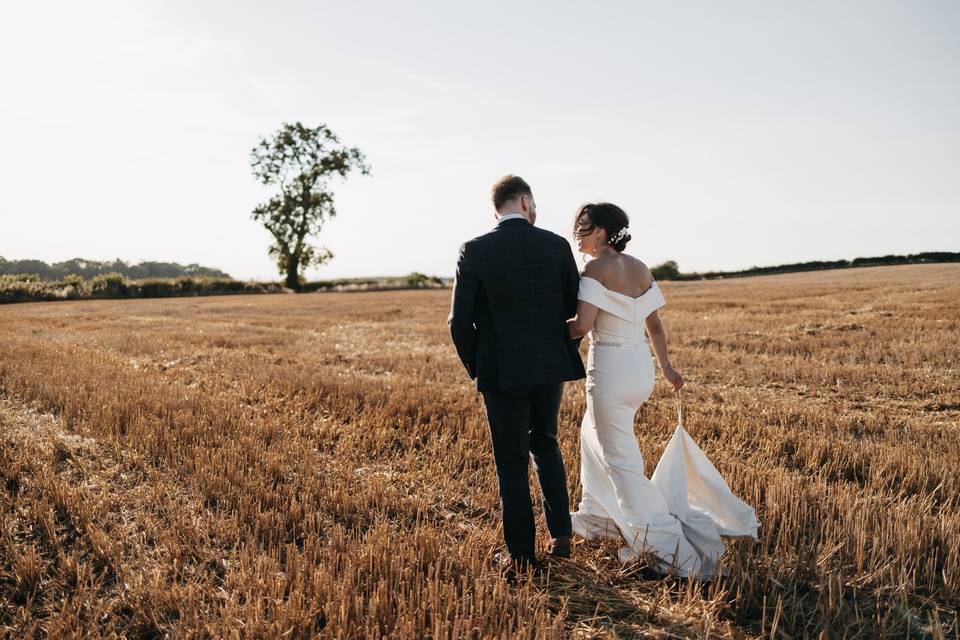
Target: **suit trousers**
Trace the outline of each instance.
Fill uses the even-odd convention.
[[[552,537],[570,536],[571,523],[564,465],[557,439],[558,413],[563,391],[563,382],[484,391],[483,393],[498,478],[503,518],[504,537],[510,556],[531,559],[535,557],[535,524],[529,485],[529,462],[532,458],[541,491],[543,507],[548,529]]]

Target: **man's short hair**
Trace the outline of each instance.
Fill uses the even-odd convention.
[[[518,176],[510,175],[506,175],[498,180],[493,186],[491,191],[492,199],[495,209],[499,211],[504,204],[522,195],[527,195],[532,197],[532,191],[528,183]]]

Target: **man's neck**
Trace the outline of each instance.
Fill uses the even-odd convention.
[[[529,222],[524,214],[517,212],[508,212],[510,213],[498,214],[498,224],[506,220],[519,219],[525,220]]]

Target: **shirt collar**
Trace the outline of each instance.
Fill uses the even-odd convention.
[[[526,219],[522,214],[518,213],[510,213],[500,217],[497,223],[498,225],[503,222],[509,220],[517,219],[521,219],[526,220]]]

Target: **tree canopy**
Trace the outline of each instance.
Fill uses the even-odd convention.
[[[301,289],[300,268],[326,263],[333,256],[329,250],[309,244],[307,239],[317,236],[326,220],[336,215],[331,182],[334,178],[345,178],[353,169],[369,175],[370,168],[359,148],[342,146],[335,133],[324,124],[311,128],[297,122],[284,124],[270,137],[261,139],[251,152],[250,159],[253,172],[260,184],[277,187],[278,192],[266,202],[258,205],[252,212],[253,219],[264,225],[275,239],[269,250],[285,280],[286,286],[297,291]]]

